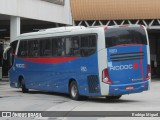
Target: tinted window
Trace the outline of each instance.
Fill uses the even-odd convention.
[[[12,49],[13,54],[15,54],[16,49],[18,41],[17,40],[13,42],[10,44],[10,45]]]
[[[57,38],[53,38],[52,41],[53,46],[52,44],[53,48],[52,51],[53,49],[53,56],[57,56],[58,43],[58,39]]]
[[[34,57],[40,56],[39,55],[39,41],[37,40],[29,40],[28,43],[29,52],[29,56]]]
[[[80,40],[81,44],[80,48],[81,46],[81,56],[88,56],[94,53],[95,53],[96,49],[96,36],[94,35],[90,35],[88,36],[81,36],[81,42]]]
[[[52,40],[50,39],[44,39],[39,41],[40,43],[40,56],[52,56]]]
[[[105,31],[105,35],[106,47],[110,47],[118,45],[127,44],[147,44],[146,34],[145,33],[144,29],[143,29],[139,27],[140,28],[132,27],[134,28],[128,27],[130,28],[117,28],[109,29]]]
[[[80,52],[80,40],[78,36],[74,36],[76,37],[66,37],[65,42],[65,50],[66,56],[80,56],[81,55]]]
[[[65,38],[54,38],[52,39],[53,45],[53,56],[65,56]]]
[[[69,36],[69,38],[66,38],[66,42],[65,47],[66,49],[65,50],[66,56],[72,56],[73,55],[72,48],[72,40]]]
[[[17,46],[18,40],[15,41],[10,44],[11,48],[10,53],[10,66],[12,66],[14,62],[15,54]]]
[[[23,57],[52,57],[50,56],[57,57],[82,56],[88,56],[95,53],[96,49],[96,35],[78,35],[74,36],[70,36],[53,38],[45,38],[33,40],[25,40],[21,41],[19,45],[18,56]]]
[[[28,55],[28,42],[26,41],[20,41],[18,52],[18,56],[23,57],[29,56]]]
[[[80,40],[78,36],[74,37],[72,37],[71,41],[72,39],[72,55],[75,56],[81,56],[80,42]]]

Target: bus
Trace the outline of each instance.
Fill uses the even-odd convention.
[[[43,91],[54,92],[69,94],[73,100],[78,100],[84,97],[104,97],[108,99],[119,99],[123,95],[127,94],[138,93],[149,90],[150,86],[151,77],[150,60],[150,55],[148,37],[146,29],[143,25],[126,25],[120,26],[107,26],[91,27],[77,26],[54,28],[43,30],[36,32],[21,34],[17,39],[13,41],[4,53],[4,58],[7,59],[6,54],[8,54],[10,61],[11,66],[9,73],[10,86],[16,88],[21,88],[23,93],[27,93],[31,89]]]

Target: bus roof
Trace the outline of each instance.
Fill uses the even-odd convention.
[[[109,29],[112,28],[127,27],[142,27],[140,26],[145,27],[142,25],[116,25],[114,26],[93,26],[89,27],[79,26],[72,26],[64,27],[52,28],[39,30],[38,32],[33,32],[21,34],[21,35],[16,38],[19,39],[25,39],[26,37],[30,37],[40,35],[50,34],[61,33],[69,32],[74,31],[85,30],[89,29],[88,30],[100,28],[107,29],[105,28]]]
[[[44,34],[49,33],[57,33],[70,32],[76,30],[86,29],[86,27],[82,26],[72,26],[68,27],[64,27],[52,28],[39,30],[38,32],[33,32],[21,34],[20,36],[17,37],[22,37],[31,36]]]

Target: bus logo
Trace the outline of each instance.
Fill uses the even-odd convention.
[[[134,70],[138,69],[138,63],[135,62],[133,65]]]
[[[132,63],[134,64],[122,65],[118,66],[114,66],[110,67],[110,70],[117,70],[115,71],[122,70],[129,70],[134,69],[134,70],[138,69],[138,63]]]
[[[116,53],[117,53],[117,49],[109,49],[109,53],[113,54]]]
[[[87,67],[85,66],[81,66],[80,68],[82,72],[87,72]]]
[[[16,67],[19,68],[27,68],[27,65],[25,64],[16,64]]]

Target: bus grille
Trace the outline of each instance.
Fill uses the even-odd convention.
[[[88,83],[89,93],[98,93],[99,91],[99,83],[98,76],[96,75],[90,75],[88,76],[87,77]]]
[[[120,61],[124,61],[137,60],[143,59],[144,55],[144,52],[131,52],[133,53],[129,53],[115,54],[111,54],[111,58],[110,56],[111,61],[116,62]]]

